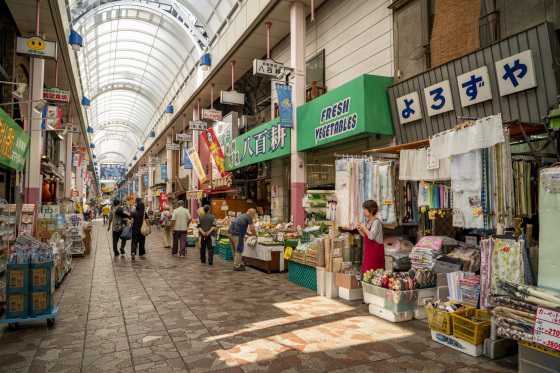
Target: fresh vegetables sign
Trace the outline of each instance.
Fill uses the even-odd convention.
[[[23,171],[27,152],[30,140],[30,136],[3,110],[0,107],[0,163],[18,171]]]

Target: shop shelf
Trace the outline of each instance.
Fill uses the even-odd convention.
[[[314,291],[317,291],[317,272],[315,267],[311,267],[306,265],[291,261],[289,263],[288,279],[290,281]]]
[[[467,310],[458,311],[452,314],[453,322],[453,335],[474,345],[478,345],[483,343],[485,339],[490,336],[491,318],[490,312],[472,308]],[[475,318],[484,320],[485,321],[478,322],[468,319],[470,318]]]

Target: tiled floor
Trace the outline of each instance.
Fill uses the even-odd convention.
[[[168,249],[163,249],[161,233],[156,230],[147,240],[147,257],[130,261],[130,243],[126,257],[113,258],[109,244],[110,236],[98,219],[94,224],[94,247],[89,257],[73,260],[73,270],[58,289],[55,298],[61,309],[54,326],[48,329],[45,322],[21,324],[18,331],[7,331],[5,325],[0,326],[0,371],[13,372],[164,372],[179,371],[188,372],[417,372],[508,372],[517,370],[516,356],[492,362],[486,357],[473,358],[431,341],[427,323],[418,320],[397,324],[393,324],[372,316],[360,301],[350,302],[319,297],[313,292],[288,281],[287,274],[267,274],[248,268],[246,272],[232,272],[232,263],[216,258],[212,267],[200,263],[198,253],[191,247],[185,259],[172,257]]]

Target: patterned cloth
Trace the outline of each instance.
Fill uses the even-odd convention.
[[[499,296],[491,298],[491,302],[495,305],[526,312],[532,313],[536,313],[537,305],[527,302],[503,296]]]
[[[508,294],[498,287],[498,280],[504,280],[519,284],[524,284],[524,275],[522,255],[524,244],[523,240],[505,239],[490,239],[493,241],[492,262],[492,272],[490,288],[491,293],[497,295],[503,295]]]

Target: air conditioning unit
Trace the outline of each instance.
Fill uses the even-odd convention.
[[[260,119],[263,119],[257,116],[251,116],[243,115],[239,120],[238,124],[238,128],[241,129],[245,129],[247,130],[256,126],[262,123]]]
[[[220,100],[221,104],[232,105],[244,105],[245,101],[245,94],[234,91],[221,91],[220,98]]]

